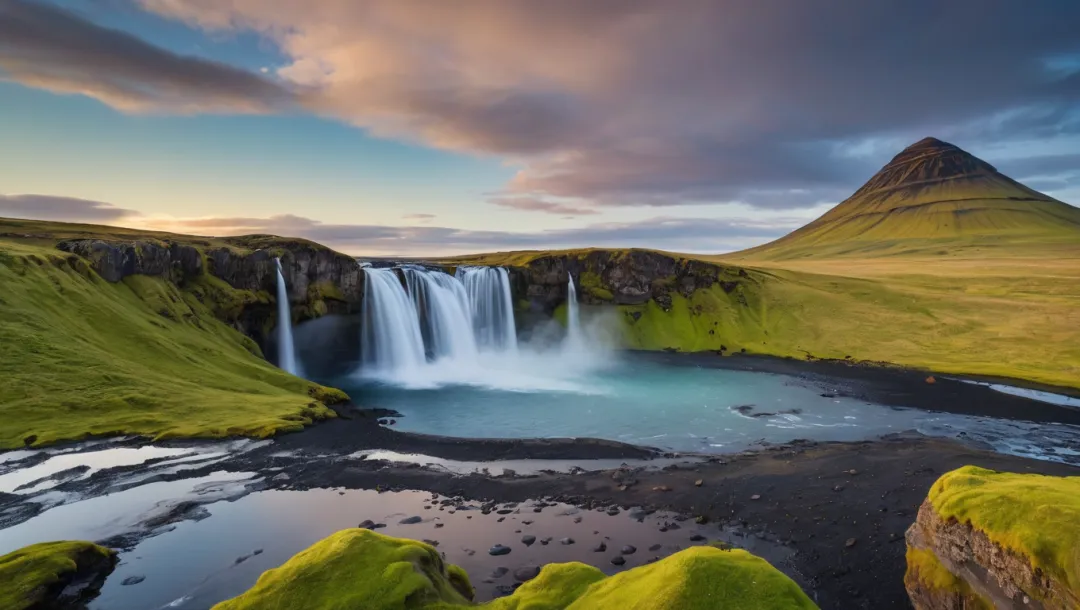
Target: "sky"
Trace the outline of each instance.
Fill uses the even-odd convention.
[[[721,253],[764,243],[804,224],[845,198],[902,148],[928,135],[947,140],[984,159],[1015,179],[1074,205],[1080,203],[1080,3],[1073,0],[881,0],[671,0],[0,0],[0,216],[98,223],[209,235],[268,233],[309,238],[356,255],[437,255],[502,250],[596,246],[649,247],[682,252]]]

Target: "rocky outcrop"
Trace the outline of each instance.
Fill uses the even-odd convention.
[[[1080,519],[1080,500],[1070,500],[1064,507],[1056,500],[1058,484],[1078,488],[1080,481],[1035,475],[1016,475],[966,467],[943,476],[935,485],[906,536],[908,546],[905,585],[916,610],[1024,609],[1041,610],[1069,610],[1080,608],[1080,595],[1074,586],[1079,575],[1072,573],[1076,552],[1069,539],[1076,535],[1060,531],[1058,523],[1064,514]],[[1077,489],[1062,490],[1066,497]],[[1071,521],[1073,530],[1080,521]]]
[[[7,610],[55,609],[66,608],[84,608],[86,602],[95,597],[117,564],[117,556],[114,551],[88,542],[76,541],[61,541],[36,544],[22,548],[0,557],[0,606]]]
[[[578,301],[587,304],[639,305],[654,299],[663,309],[671,308],[671,295],[676,292],[688,297],[698,290],[706,289],[718,284],[728,293],[734,292],[740,283],[748,280],[748,273],[740,268],[683,258],[646,250],[593,250],[575,254],[560,253],[538,257],[524,265],[509,268],[516,298],[520,304],[527,304],[530,311],[549,315],[566,300],[568,275],[573,277],[578,290]]]
[[[345,314],[358,312],[362,303],[364,280],[363,272],[356,259],[311,242],[259,235],[207,240],[177,236],[178,240],[160,239],[142,239],[127,241],[96,239],[73,239],[57,243],[57,249],[83,257],[100,277],[114,283],[134,274],[161,277],[182,287],[198,282],[206,275],[222,280],[240,295],[226,300],[230,306],[216,309],[230,311],[221,317],[265,347],[267,338],[276,324],[274,301],[277,280],[275,258],[280,258],[294,318],[298,321],[319,317],[330,313]]]

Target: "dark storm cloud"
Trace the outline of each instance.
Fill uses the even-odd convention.
[[[0,195],[0,216],[30,219],[99,222],[107,222],[137,215],[135,211],[117,207],[107,203],[69,197],[27,194],[21,195]]]
[[[136,112],[237,112],[250,113],[265,112],[288,104],[293,97],[286,89],[245,71],[216,62],[176,55],[121,31],[101,27],[74,13],[46,4],[21,0],[2,0],[0,4],[0,73],[17,82],[59,93],[89,95],[119,109]]]

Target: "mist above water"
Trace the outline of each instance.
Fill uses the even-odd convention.
[[[573,313],[566,330],[551,328],[536,334],[537,340],[525,343],[518,342],[509,276],[504,268],[460,267],[454,276],[414,265],[398,270],[365,268],[364,318],[361,333],[361,363],[357,376],[384,384],[411,389],[428,389],[452,385],[476,386],[506,391],[594,393],[598,391],[589,381],[590,374],[611,364],[616,355],[598,333],[590,340],[584,339],[591,331],[581,325],[572,279],[569,286]]]

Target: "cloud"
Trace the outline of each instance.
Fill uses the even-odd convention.
[[[779,237],[802,224],[804,219],[792,217],[767,220],[658,217],[631,223],[599,223],[572,229],[531,232],[481,231],[447,227],[331,224],[293,215],[278,215],[265,218],[239,217],[184,219],[148,219],[145,224],[160,230],[221,235],[263,233],[306,238],[355,255],[401,255],[414,256],[469,253],[500,250],[566,248],[590,246],[607,247],[647,247],[688,252],[720,252],[741,249]]]
[[[890,136],[910,142],[931,134],[956,133],[967,148],[984,140],[981,131],[960,126],[992,127],[996,139],[1046,135],[1073,126],[1080,75],[1070,57],[1080,56],[1080,3],[1063,1],[1021,4],[1000,0],[865,2],[781,0],[681,0],[674,5],[640,0],[548,3],[514,0],[492,3],[432,3],[422,0],[270,2],[259,0],[139,0],[148,10],[213,31],[251,30],[274,42],[288,59],[277,75],[315,90],[305,101],[309,108],[383,135],[414,140],[438,147],[499,156],[521,167],[507,191],[523,197],[582,199],[597,205],[670,205],[737,200],[761,207],[797,208],[843,197],[897,151],[860,160],[842,153],[843,146]]]
[[[846,152],[870,141],[914,141],[926,135],[956,136],[957,144],[974,151],[989,140],[1032,139],[1080,129],[1080,37],[1080,3],[1064,0],[1028,3],[993,0],[874,2],[779,0],[679,0],[675,3],[632,0],[545,3],[529,0],[453,3],[418,0],[313,0],[302,2],[246,0],[136,0],[145,10],[215,33],[254,32],[276,46],[285,60],[271,69],[274,79],[204,60],[180,57],[124,33],[101,28],[71,13],[19,0],[0,7],[0,67],[16,81],[60,92],[90,95],[125,111],[270,112],[297,103],[312,113],[335,118],[378,135],[462,152],[491,155],[519,168],[501,196],[555,214],[551,206],[660,206],[737,201],[761,208],[796,209],[842,199],[897,151],[860,156]]]
[[[402,216],[403,219],[408,220],[419,222],[428,222],[436,218],[436,215],[428,213],[414,213],[410,214],[406,214]]]
[[[489,203],[500,207],[523,211],[535,211],[558,215],[571,216],[592,215],[599,214],[598,210],[580,205],[573,205],[546,200],[540,197],[518,196],[496,196],[489,199]]]
[[[287,88],[237,68],[204,59],[176,55],[124,32],[99,26],[74,13],[50,5],[22,0],[0,1],[0,74],[22,84],[62,94],[86,95],[118,109],[129,112],[206,113],[264,113],[285,108],[293,103],[295,94]]]
[[[139,215],[135,211],[118,207],[102,202],[69,197],[30,194],[14,195],[0,195],[0,216],[27,219],[56,220],[90,222],[109,222]]]

